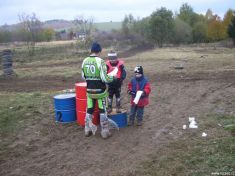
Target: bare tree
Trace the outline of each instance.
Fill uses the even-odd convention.
[[[81,15],[79,16],[78,16],[74,19],[74,23],[76,27],[79,32],[83,32],[87,34],[88,35],[90,35],[93,27],[93,23],[94,23],[93,17],[88,18],[90,19],[86,19]]]
[[[94,27],[93,28],[94,21],[92,17],[91,17],[87,19],[82,16],[84,15],[78,15],[74,20],[75,29],[77,40],[77,46],[88,50],[91,44],[93,38],[92,35],[92,31]]]
[[[22,27],[26,35],[25,36],[25,41],[27,42],[28,50],[30,55],[34,55],[35,47],[35,42],[40,41],[41,39],[42,24],[36,16],[35,12],[30,15],[24,14],[25,13],[18,15],[20,21],[22,25]]]

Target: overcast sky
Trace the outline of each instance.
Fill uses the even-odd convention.
[[[140,17],[140,18],[148,16],[155,10],[161,7],[166,7],[174,12],[178,12],[181,5],[185,2],[192,6],[195,12],[205,14],[208,8],[209,8],[215,13],[222,17],[226,11],[230,8],[235,10],[235,0],[0,0],[0,25],[7,24],[11,24],[18,23],[19,21],[18,15],[23,13],[28,14],[35,13],[39,20],[43,21],[55,19],[60,19],[73,20],[77,16],[83,16],[84,18],[88,18],[92,17],[95,22],[122,21],[125,15],[131,13],[135,18]]]

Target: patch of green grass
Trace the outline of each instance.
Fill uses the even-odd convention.
[[[59,60],[65,60],[78,57],[83,57],[87,56],[88,53],[86,51],[82,50],[77,50],[75,44],[64,44],[66,45],[62,45],[56,46],[58,45],[44,46],[39,46],[35,47],[34,53],[35,54],[31,56],[29,55],[29,51],[26,47],[19,49],[15,49],[13,50],[14,54],[13,55],[13,59],[14,63],[23,64],[32,62],[37,61]]]
[[[224,126],[231,124],[235,124],[235,116],[233,115],[218,115],[216,116],[217,120],[215,120],[219,122]]]
[[[203,123],[204,128],[212,127],[220,125],[221,126],[225,128],[223,129],[230,131],[234,137],[235,131],[235,116],[233,115],[216,114],[212,115],[210,115],[205,119],[207,119],[204,123],[204,125]]]
[[[3,139],[0,144],[0,148],[1,148],[10,143],[21,129],[26,126],[30,123],[34,121],[40,120],[41,118],[49,115],[52,114],[52,104],[51,95],[48,93],[42,93],[38,92],[30,93],[11,93],[1,92],[0,95],[1,96],[0,101],[0,135],[1,139]]]
[[[122,23],[120,22],[101,22],[99,23],[94,23],[94,27],[101,31],[111,31],[113,29],[117,29],[115,30],[121,29]]]
[[[191,134],[186,134],[178,140],[171,143],[160,148],[151,158],[151,160],[144,162],[142,168],[139,172],[143,175],[181,175],[199,176],[206,175],[210,175],[213,173],[220,173],[235,174],[235,137],[234,137],[228,133],[221,127],[217,129],[219,123],[222,125],[234,123],[235,119],[235,116],[228,115],[211,115],[206,117],[207,119],[206,123],[204,124],[201,123],[201,127],[206,127],[208,131],[213,131],[212,137],[208,136],[207,138],[203,138],[199,135]],[[208,126],[209,122],[214,122],[214,127],[212,123],[212,125]]]
[[[75,51],[75,46],[71,44],[64,45],[60,45],[38,46],[35,49],[35,56],[29,56],[27,48],[15,49],[13,57],[14,64],[14,71],[18,76],[20,78],[26,77],[49,76],[63,76],[67,78],[75,76],[80,74],[80,66],[84,58],[88,56],[88,53],[82,50]]]

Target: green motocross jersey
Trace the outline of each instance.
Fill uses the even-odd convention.
[[[105,83],[108,83],[113,81],[113,77],[108,75],[107,74],[107,67],[103,59],[100,58],[96,56],[92,56],[85,58],[82,64],[82,77],[86,80],[87,84],[87,92],[89,97],[92,98],[102,98],[107,96],[106,85]]]

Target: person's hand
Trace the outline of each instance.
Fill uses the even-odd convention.
[[[120,78],[120,84],[122,87],[123,82],[122,78],[121,80]]]
[[[146,96],[146,92],[144,90],[141,96],[142,97]]]
[[[116,81],[118,78],[115,76],[113,76],[113,81]]]
[[[130,95],[136,95],[136,92],[129,90],[126,92]]]

